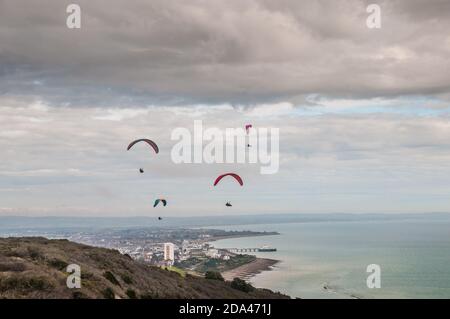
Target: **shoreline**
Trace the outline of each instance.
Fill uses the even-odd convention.
[[[274,265],[280,262],[279,260],[264,258],[258,258],[246,264],[237,267],[233,269],[228,270],[221,273],[225,280],[231,281],[235,278],[239,278],[246,281],[252,277],[264,271],[271,271]]]
[[[247,281],[251,278],[262,272],[267,271],[271,271],[274,265],[280,262],[280,260],[273,259],[267,258],[256,257],[256,259],[246,264],[221,272],[221,273],[225,280],[231,281],[235,278],[238,278]],[[212,242],[220,240],[235,238],[254,237],[267,236],[280,235],[280,232],[267,232],[265,233],[261,233],[244,235],[220,236],[206,240],[204,242]],[[236,253],[225,250],[232,255],[236,255]]]

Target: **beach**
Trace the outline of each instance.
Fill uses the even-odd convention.
[[[236,277],[241,279],[246,280],[257,274],[262,273],[260,272],[271,270],[274,265],[279,262],[278,260],[263,258],[257,258],[251,262],[230,270],[222,272],[222,276],[223,276],[225,280],[232,280]]]

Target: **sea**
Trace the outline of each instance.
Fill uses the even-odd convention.
[[[259,257],[280,260],[271,271],[265,271],[250,278],[250,282],[255,286],[282,292],[292,297],[307,298],[450,298],[450,213],[398,214],[339,214],[283,214],[261,215],[200,217],[168,217],[156,222],[155,218],[141,217],[113,218],[43,217],[16,217],[0,216],[0,236],[46,236],[47,232],[64,231],[80,231],[100,229],[129,229],[147,227],[215,228],[228,230],[277,231],[278,235],[236,238],[214,241],[212,245],[222,248],[252,248],[266,246],[274,247],[278,251],[252,253]],[[375,275],[366,271],[369,265],[376,265],[380,267],[379,288],[369,288],[367,284],[368,276]]]
[[[308,298],[450,298],[450,218],[430,218],[398,220],[321,221],[311,222],[256,224],[221,226],[216,228],[231,230],[278,231],[280,235],[236,238],[212,242],[213,246],[220,248],[249,248],[267,246],[277,248],[277,252],[264,252],[252,253],[259,257],[280,260],[271,271],[265,271],[252,277],[249,281],[256,287],[267,288],[284,293],[292,297]],[[379,288],[367,284],[367,279],[373,272],[367,272],[367,267],[374,264],[379,266]]]

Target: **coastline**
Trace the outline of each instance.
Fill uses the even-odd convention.
[[[265,258],[256,257],[256,259],[246,264],[221,272],[221,273],[225,280],[232,281],[235,277],[246,281],[252,277],[264,271],[271,271],[274,265],[280,262],[280,260]],[[242,234],[229,236],[223,236],[210,238],[204,242],[212,242],[220,240],[235,238],[254,237],[280,235],[280,232],[266,232],[262,233],[243,235]],[[231,255],[235,255],[236,253],[231,252],[227,250]]]
[[[280,261],[272,259],[265,258],[257,258],[249,263],[240,266],[233,269],[222,272],[222,276],[223,276],[225,280],[231,281],[235,278],[239,278],[245,280],[247,280],[252,277],[264,271],[268,271],[272,270],[272,267]]]

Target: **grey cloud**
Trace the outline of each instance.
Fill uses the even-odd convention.
[[[380,1],[383,17],[382,30],[370,30],[365,27],[367,1],[358,0],[336,1],[255,0],[247,1],[192,1],[188,3],[168,0],[104,1],[78,1],[82,9],[83,18],[81,30],[68,30],[65,25],[65,2],[38,0],[40,1],[5,0],[0,2],[0,90],[3,95],[33,95],[59,105],[145,105],[157,103],[177,104],[196,103],[220,103],[247,104],[272,101],[295,101],[300,97],[310,94],[353,98],[413,94],[446,95],[450,89],[450,39],[446,32],[450,27],[448,16],[448,1],[410,1],[406,0]]]

